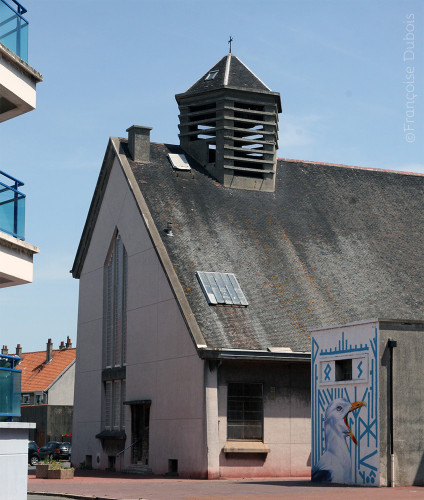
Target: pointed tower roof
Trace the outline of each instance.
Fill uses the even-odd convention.
[[[278,146],[278,115],[281,111],[281,102],[280,93],[271,91],[247,66],[245,66],[234,54],[229,53],[213,66],[185,92],[175,96],[179,109],[179,135],[181,148],[194,158],[219,182],[226,187],[271,192],[275,191],[276,153]]]
[[[246,90],[250,90],[256,92],[272,92],[270,88],[263,82],[244,64],[232,53],[229,53],[225,56],[211,68],[184,93],[185,96],[225,88],[234,88]]]

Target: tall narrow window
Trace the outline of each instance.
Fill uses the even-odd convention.
[[[111,431],[112,425],[112,382],[108,380],[105,384],[105,428]]]
[[[228,389],[227,412],[227,438],[230,440],[263,440],[263,387],[261,383],[228,383]]]
[[[103,414],[104,429],[111,431],[123,430],[125,426],[125,408],[123,404],[125,400],[125,379],[126,345],[126,333],[127,285],[128,269],[127,254],[120,235],[116,233],[112,241],[104,267],[104,300],[103,323],[103,372],[107,374],[104,383]]]
[[[127,254],[119,233],[117,233],[112,243],[111,248],[104,269],[104,336],[105,358],[104,363],[105,367],[122,366],[126,360],[126,312],[127,290]]]

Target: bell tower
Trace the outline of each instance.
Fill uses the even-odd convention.
[[[234,54],[229,53],[216,64],[191,87],[184,93],[175,95],[179,108],[179,135],[181,147],[201,164],[219,182],[226,187],[271,192],[275,191],[276,153],[278,146],[278,115],[281,111],[280,93],[272,92],[250,69],[249,70]]]

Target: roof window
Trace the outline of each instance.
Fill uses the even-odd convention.
[[[247,306],[248,303],[240,287],[234,274],[230,273],[210,272],[195,272],[204,293],[210,305],[224,305]]]
[[[205,79],[205,81],[209,81],[214,79],[218,73],[220,71],[218,70],[211,70],[207,75]]]
[[[184,154],[179,154],[169,153],[168,156],[174,170],[182,170],[189,171],[192,169],[191,168]]]

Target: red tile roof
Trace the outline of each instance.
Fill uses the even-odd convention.
[[[22,370],[21,389],[22,392],[42,391],[47,389],[51,384],[76,358],[76,348],[61,349],[53,350],[53,357],[50,362],[46,364],[46,351],[31,352],[27,353],[22,353],[22,361],[16,368]]]

